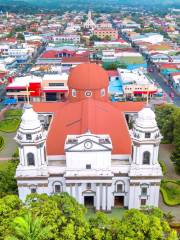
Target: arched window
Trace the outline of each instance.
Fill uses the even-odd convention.
[[[34,166],[35,164],[34,154],[32,153],[28,153],[27,156],[27,162],[28,166]]]
[[[58,193],[62,192],[62,183],[57,181],[52,184],[53,189],[53,193]]]
[[[75,97],[76,97],[76,90],[74,89],[72,89],[72,96]]]
[[[143,164],[149,165],[150,163],[150,152],[146,151],[143,153]]]

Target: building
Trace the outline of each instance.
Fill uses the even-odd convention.
[[[160,182],[162,177],[162,173],[161,168],[158,162],[158,150],[161,139],[161,135],[157,126],[154,113],[149,106],[144,107],[144,103],[137,102],[113,103],[108,100],[108,88],[109,82],[107,72],[97,65],[88,63],[79,65],[71,70],[68,82],[69,90],[68,101],[64,103],[36,103],[32,105],[25,105],[21,123],[15,138],[19,148],[20,162],[17,168],[16,173],[19,195],[20,199],[24,200],[28,194],[37,192],[38,193],[54,194],[63,191],[67,192],[72,196],[80,203],[88,207],[93,207],[97,210],[111,211],[112,207],[116,207],[139,208],[145,205],[158,206]],[[138,113],[133,129],[129,130],[126,120],[131,118]]]
[[[100,38],[102,39],[109,38],[112,40],[117,40],[118,38],[118,30],[111,28],[105,28],[103,29],[95,29],[94,31],[94,35],[95,35]]]
[[[155,44],[163,42],[164,37],[162,37],[164,36],[158,33],[146,33],[143,35],[139,35],[131,38],[131,39],[133,43],[143,41],[143,42],[147,42],[153,44]]]
[[[80,35],[74,34],[66,34],[62,35],[57,35],[52,37],[53,42],[66,43],[76,43],[74,44],[80,43]]]
[[[139,70],[138,70],[119,69],[118,70],[119,76],[122,82],[124,95],[126,97],[130,97],[139,96],[146,97],[147,95],[147,94],[151,96],[152,95],[158,91],[158,89],[157,87],[151,79],[147,77],[143,71]]]
[[[85,23],[84,24],[84,28],[90,29],[94,29],[96,26],[96,24],[94,23],[92,19],[92,14],[90,10],[88,13],[88,17]]]

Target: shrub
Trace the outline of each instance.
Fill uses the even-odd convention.
[[[164,203],[170,206],[172,206],[179,205],[180,203],[180,185],[178,181],[172,180],[163,180],[161,183],[161,187],[160,189],[163,197]]]
[[[159,163],[161,167],[163,175],[165,175],[167,170],[166,167],[166,166],[163,160],[160,160]]]
[[[0,137],[0,151],[3,149],[4,145],[4,139],[1,135]]]

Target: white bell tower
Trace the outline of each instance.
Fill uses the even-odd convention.
[[[21,123],[16,135],[15,139],[18,144],[19,149],[20,163],[20,167],[26,167],[32,169],[38,169],[43,168],[47,166],[46,157],[46,144],[45,146],[46,138],[46,134],[43,129],[39,119],[38,118],[38,114],[35,112],[30,104],[26,104],[24,108],[24,112],[21,119]]]
[[[147,106],[140,111],[131,132],[132,146],[132,160],[130,169],[129,173],[130,181],[129,204],[129,208],[139,208],[144,205],[158,206],[159,193],[159,189],[160,183],[162,177],[162,173],[161,168],[158,162],[158,158],[159,146],[162,137],[158,128],[154,113],[149,106]]]
[[[16,176],[18,185],[19,195],[21,199],[24,199],[24,196],[32,192],[38,190],[38,184],[42,184],[42,178],[44,182],[44,180],[48,175],[47,169],[46,146],[46,132],[44,131],[39,119],[38,118],[38,114],[35,112],[30,104],[26,104],[24,107],[24,112],[21,119],[21,123],[17,132],[15,139],[18,145],[20,162],[17,168],[16,172]],[[38,177],[38,183],[33,180],[32,181],[33,177]],[[31,186],[35,186],[32,191]]]

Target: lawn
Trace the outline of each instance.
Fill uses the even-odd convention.
[[[122,63],[127,64],[127,65],[132,64],[144,64],[145,62],[144,58],[140,56],[136,57],[120,57],[119,59],[121,64]]]
[[[10,118],[12,119],[7,119],[0,121],[0,131],[10,133],[10,132],[14,132],[18,130],[17,129],[20,123],[20,119],[16,118]]]
[[[161,187],[161,191],[163,198],[163,199],[165,203],[166,204],[170,206],[180,205],[178,204],[180,204],[180,183],[179,181],[169,180],[164,180],[163,182],[162,180]]]
[[[22,109],[10,109],[6,111],[5,114],[5,118],[20,117],[22,116]]]
[[[112,212],[110,213],[106,213],[108,217],[109,216],[111,218],[115,217],[116,218],[121,219],[123,215],[126,210],[125,208],[112,208]],[[95,215],[95,211],[92,209],[87,209],[87,211],[86,215],[85,215],[88,220],[90,217],[94,217]]]

